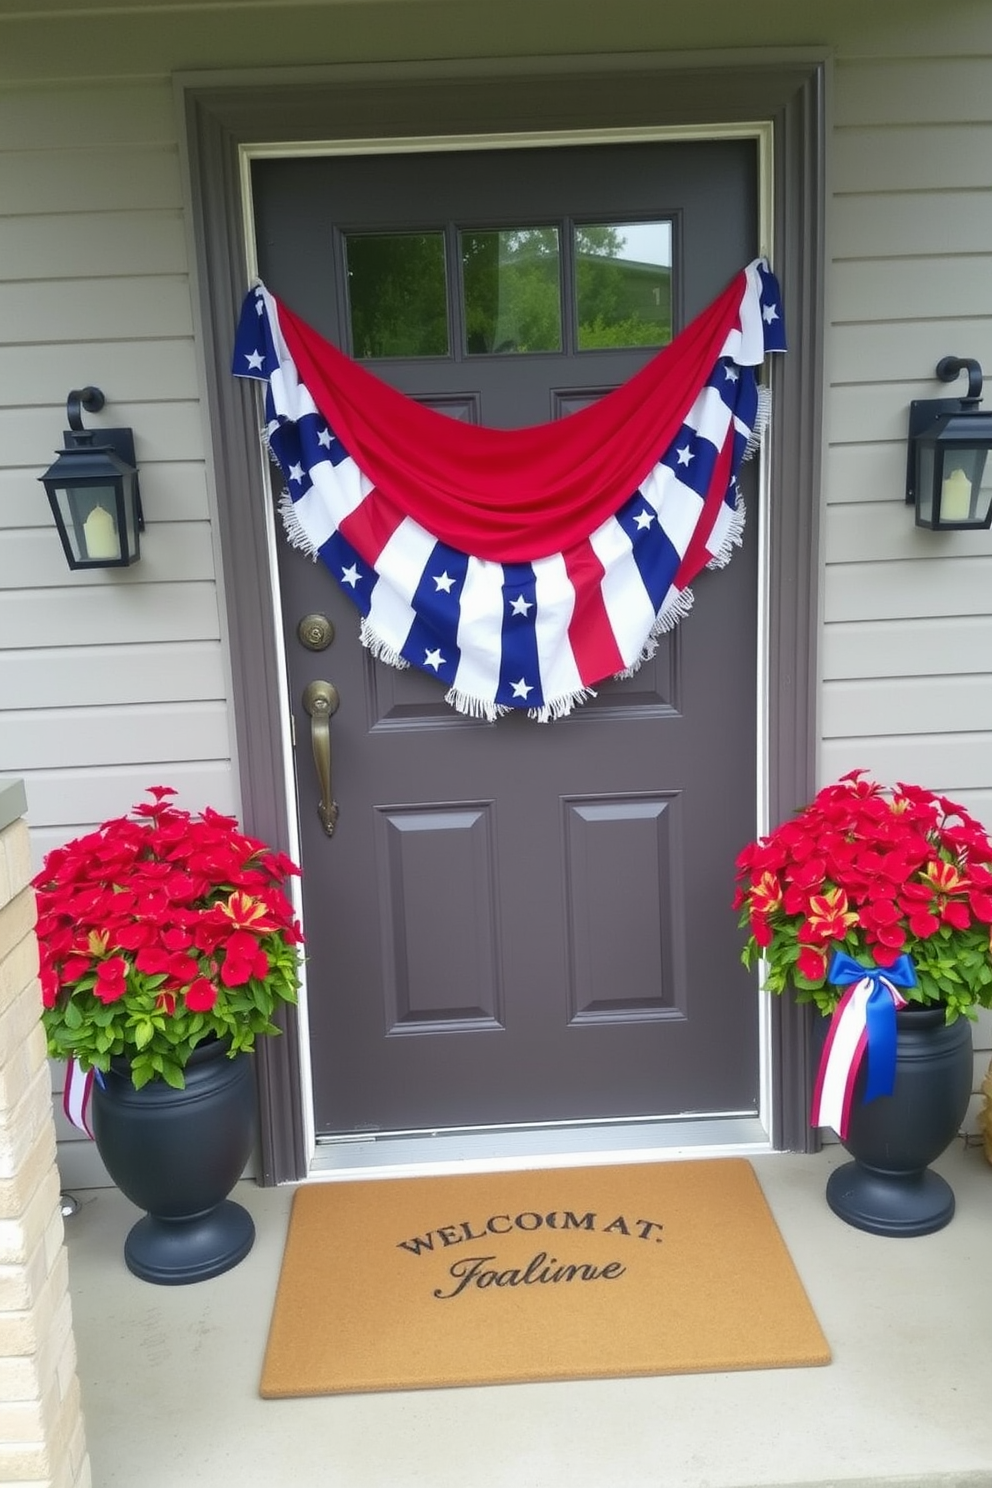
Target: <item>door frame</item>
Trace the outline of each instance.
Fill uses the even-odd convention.
[[[788,815],[815,787],[823,332],[826,57],[821,53],[748,53],[711,56],[643,53],[413,64],[355,64],[254,73],[184,74],[175,78],[191,239],[194,319],[208,422],[213,530],[230,674],[242,816],[247,830],[292,853],[296,840],[296,797],[273,549],[276,525],[261,459],[255,391],[230,375],[231,346],[248,275],[245,181],[249,154],[326,152],[327,142],[354,151],[576,143],[609,138],[699,138],[751,132],[768,142],[770,193],[761,215],[767,250],[782,287],[790,352],[770,369],[776,409],[766,439],[762,487],[766,515],[759,581],[765,590],[758,667],[759,769],[756,832]],[[261,1182],[269,1184],[299,1180],[307,1175],[314,1141],[307,1103],[306,1019],[287,1008],[282,1039],[262,1040],[257,1059]],[[766,1005],[766,1106],[773,1148],[807,1151],[816,1139],[809,1127],[809,1011],[777,998]],[[516,130],[520,117],[542,127]]]

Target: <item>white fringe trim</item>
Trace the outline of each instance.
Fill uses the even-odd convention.
[[[727,566],[733,555],[734,549],[742,547],[744,530],[746,523],[746,510],[740,491],[735,489],[735,507],[731,520],[719,549],[708,561],[706,565],[707,569],[720,569]]]
[[[760,447],[771,417],[772,407],[772,397],[771,390],[767,385],[759,384],[757,390],[757,410],[754,424],[749,436],[742,460],[750,459]]]
[[[319,557],[319,551],[300,520],[295,508],[295,504],[287,491],[279,499],[278,508],[286,536],[291,546],[304,552],[314,561]]]
[[[452,687],[445,695],[446,703],[460,713],[469,717],[494,723],[498,718],[513,710],[504,705],[499,705],[489,700],[481,699]]]
[[[596,689],[587,687],[578,689],[546,702],[542,707],[527,709],[528,718],[541,723],[557,720],[566,716],[576,707],[597,696]]]
[[[360,625],[360,638],[361,642],[375,658],[399,670],[407,669],[411,665],[407,660],[378,634],[370,623],[367,617],[362,617]]]
[[[631,665],[614,675],[614,680],[626,680],[634,676],[643,664],[653,658],[656,653],[662,636],[672,630],[691,611],[694,601],[693,591],[687,588],[681,591],[668,600],[659,612],[639,655]]]

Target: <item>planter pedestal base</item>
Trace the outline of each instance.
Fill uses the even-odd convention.
[[[843,1165],[832,1173],[827,1183],[826,1196],[830,1209],[849,1225],[868,1232],[890,1237],[913,1237],[932,1233],[949,1223],[954,1214],[955,1196],[944,1178],[928,1169],[917,1172],[884,1172],[855,1161]]]
[[[911,1237],[929,1234],[946,1226],[955,1214],[954,1194],[944,1179],[927,1167],[950,1145],[961,1126],[970,1100],[973,1064],[971,1024],[963,1017],[948,1025],[942,1006],[910,1006],[896,1012],[896,1073],[892,1094],[864,1102],[868,1060],[863,1061],[856,1080],[847,1134],[841,1141],[854,1161],[835,1169],[827,1180],[826,1197],[830,1209],[845,1222],[864,1231],[888,1237]]]
[[[206,1280],[235,1267],[251,1250],[255,1232],[249,1212],[228,1198],[245,1168],[253,1143],[254,1085],[250,1055],[228,1058],[226,1045],[212,1040],[195,1047],[185,1070],[185,1088],[176,1089],[159,1079],[135,1090],[127,1066],[113,1067],[93,1090],[92,1113],[95,1141],[109,1174],[125,1196],[147,1214],[132,1227],[125,1244],[125,1263],[133,1275],[160,1285],[177,1285]]]
[[[206,1280],[224,1273],[239,1263],[251,1251],[256,1229],[250,1215],[240,1204],[226,1200],[201,1215],[176,1219],[166,1219],[148,1214],[133,1227],[125,1241],[124,1256],[128,1269],[141,1279],[161,1285],[179,1285]]]

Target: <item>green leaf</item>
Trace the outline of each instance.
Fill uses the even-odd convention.
[[[161,1072],[163,1078],[172,1088],[181,1089],[185,1087],[184,1075],[180,1065],[170,1060],[163,1060]]]
[[[138,1050],[143,1050],[149,1045],[153,1038],[155,1033],[155,1029],[153,1023],[148,1019],[138,1022],[135,1028],[135,1043]]]

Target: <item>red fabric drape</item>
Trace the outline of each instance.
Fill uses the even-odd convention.
[[[719,358],[729,332],[735,328],[747,278],[741,272],[721,295],[633,378],[595,403],[562,421],[509,431],[455,421],[406,397],[345,356],[279,302],[280,327],[301,379],[336,435],[385,500],[456,550],[501,562],[527,562],[570,548],[607,520],[637,488],[678,433],[686,415]]]

